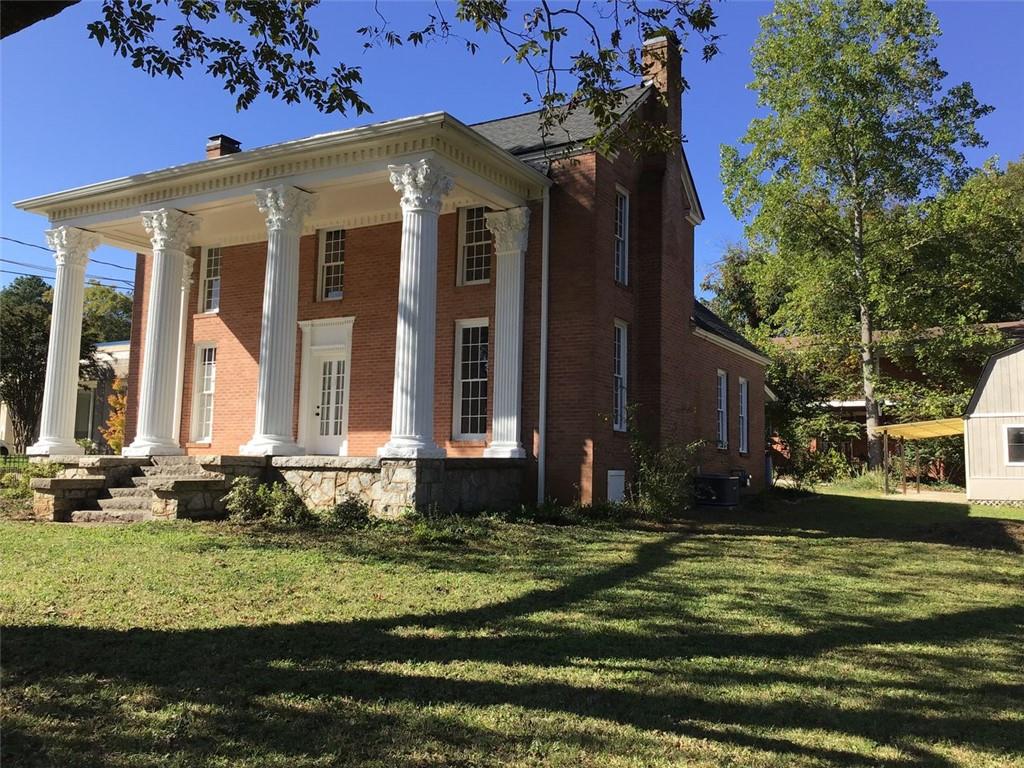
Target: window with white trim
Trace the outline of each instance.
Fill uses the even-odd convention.
[[[628,245],[629,227],[629,195],[619,187],[616,192],[615,225],[614,252],[614,280],[623,285],[628,285],[628,265],[629,249]]]
[[[1007,453],[1007,460],[1008,464],[1024,464],[1024,425],[1011,425],[1006,427]]]
[[[489,208],[485,207],[461,208],[459,214],[459,285],[481,284],[489,282],[491,274],[492,250],[492,235],[486,224],[485,216]]]
[[[200,345],[196,347],[193,405],[191,434],[193,442],[210,442],[212,438],[212,426],[216,371],[216,345]]]
[[[725,450],[728,446],[728,423],[727,419],[728,399],[728,377],[726,372],[722,370],[717,370],[717,447]]]
[[[628,324],[617,319],[614,324],[613,351],[613,429],[617,431],[626,431],[627,427],[628,382],[627,374],[628,368]]]
[[[748,409],[749,387],[748,380],[741,377],[739,380],[739,411],[738,416],[739,438],[739,452],[744,454],[749,453],[749,424]]]
[[[202,273],[199,311],[203,313],[219,311],[219,307],[221,287],[221,250],[218,246],[205,249],[202,261]]]
[[[318,301],[340,300],[343,296],[345,245],[345,230],[339,229],[332,230],[321,230],[319,234],[318,279]]]
[[[454,410],[453,438],[461,440],[485,439],[487,428],[489,352],[489,334],[488,319],[463,320],[456,323]]]

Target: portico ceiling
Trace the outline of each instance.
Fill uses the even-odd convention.
[[[513,207],[541,197],[550,180],[444,112],[325,134],[15,202],[17,208],[46,216],[52,225],[73,226],[95,232],[108,244],[133,250],[147,250],[151,244],[141,222],[141,211],[159,208],[174,208],[198,215],[202,224],[193,242],[226,245],[265,240],[265,217],[256,208],[254,190],[283,183],[317,193],[316,207],[303,226],[307,234],[324,227],[360,227],[402,220],[398,195],[390,183],[387,167],[428,157],[443,165],[454,179],[454,188],[443,204],[446,212],[467,204],[484,204],[496,209]]]

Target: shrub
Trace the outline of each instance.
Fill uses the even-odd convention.
[[[250,477],[240,477],[235,479],[229,492],[225,498],[225,505],[232,519],[243,522],[255,522],[259,521],[289,525],[310,526],[318,523],[318,517],[308,510],[293,489],[284,482],[264,483]]]
[[[370,505],[364,500],[355,496],[349,496],[324,513],[324,522],[328,525],[340,528],[361,528],[369,526],[373,520],[370,515]]]
[[[657,517],[675,514],[691,507],[694,499],[694,482],[696,471],[696,455],[702,442],[684,443],[672,442],[660,447],[648,439],[638,427],[635,414],[632,410],[629,415],[630,449],[633,460],[636,478],[629,490],[629,504],[638,516]],[[610,511],[614,517],[621,516],[621,510],[605,510],[606,520]]]
[[[31,499],[33,492],[30,485],[31,478],[51,478],[56,476],[60,469],[60,464],[48,462],[30,462],[17,472],[6,472],[0,476],[0,497],[15,500],[24,500]]]

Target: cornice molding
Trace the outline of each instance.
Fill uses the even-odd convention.
[[[763,366],[769,365],[771,361],[767,357],[754,352],[724,338],[701,328],[697,327],[693,329],[693,334],[698,337],[708,341],[744,358]]]
[[[525,200],[539,198],[551,183],[547,177],[444,112],[427,115],[310,137],[207,160],[18,201],[14,204],[18,209],[44,214],[55,222],[87,216],[109,214],[187,197],[221,193],[226,198],[243,194],[255,184],[268,185],[275,181],[285,182],[289,177],[379,163],[381,169],[399,157],[432,152]]]

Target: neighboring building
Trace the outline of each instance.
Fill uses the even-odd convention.
[[[621,497],[632,475],[627,419],[633,404],[648,435],[661,443],[707,441],[700,459],[704,472],[748,471],[758,489],[764,482],[764,357],[693,298],[693,230],[704,218],[682,147],[641,157],[593,151],[584,143],[596,133],[590,117],[579,113],[545,142],[536,112],[468,126],[444,112],[400,119],[240,152],[238,143],[222,135],[211,138],[207,160],[23,201],[17,206],[50,217],[60,280],[80,281],[88,251],[100,241],[138,251],[125,455],[328,455],[410,461],[485,459],[526,470],[522,498],[593,502]],[[627,113],[681,128],[679,46],[664,37],[646,43],[648,83],[625,89]],[[62,403],[68,375],[54,375],[37,453],[61,453],[72,448]],[[54,331],[72,338],[82,310],[71,291],[54,314]],[[49,364],[61,372],[70,364],[62,347]]]
[[[991,356],[985,366],[964,417],[965,450],[967,469],[967,497],[972,501],[1007,502],[1024,502],[1024,342]]]
[[[107,447],[99,428],[105,425],[109,414],[108,400],[115,377],[126,378],[128,371],[130,341],[115,341],[96,344],[96,360],[107,367],[107,373],[99,380],[80,380],[75,395],[75,409],[73,427],[74,440],[91,439],[101,451]],[[0,401],[0,453],[14,453],[14,432],[7,404]]]

